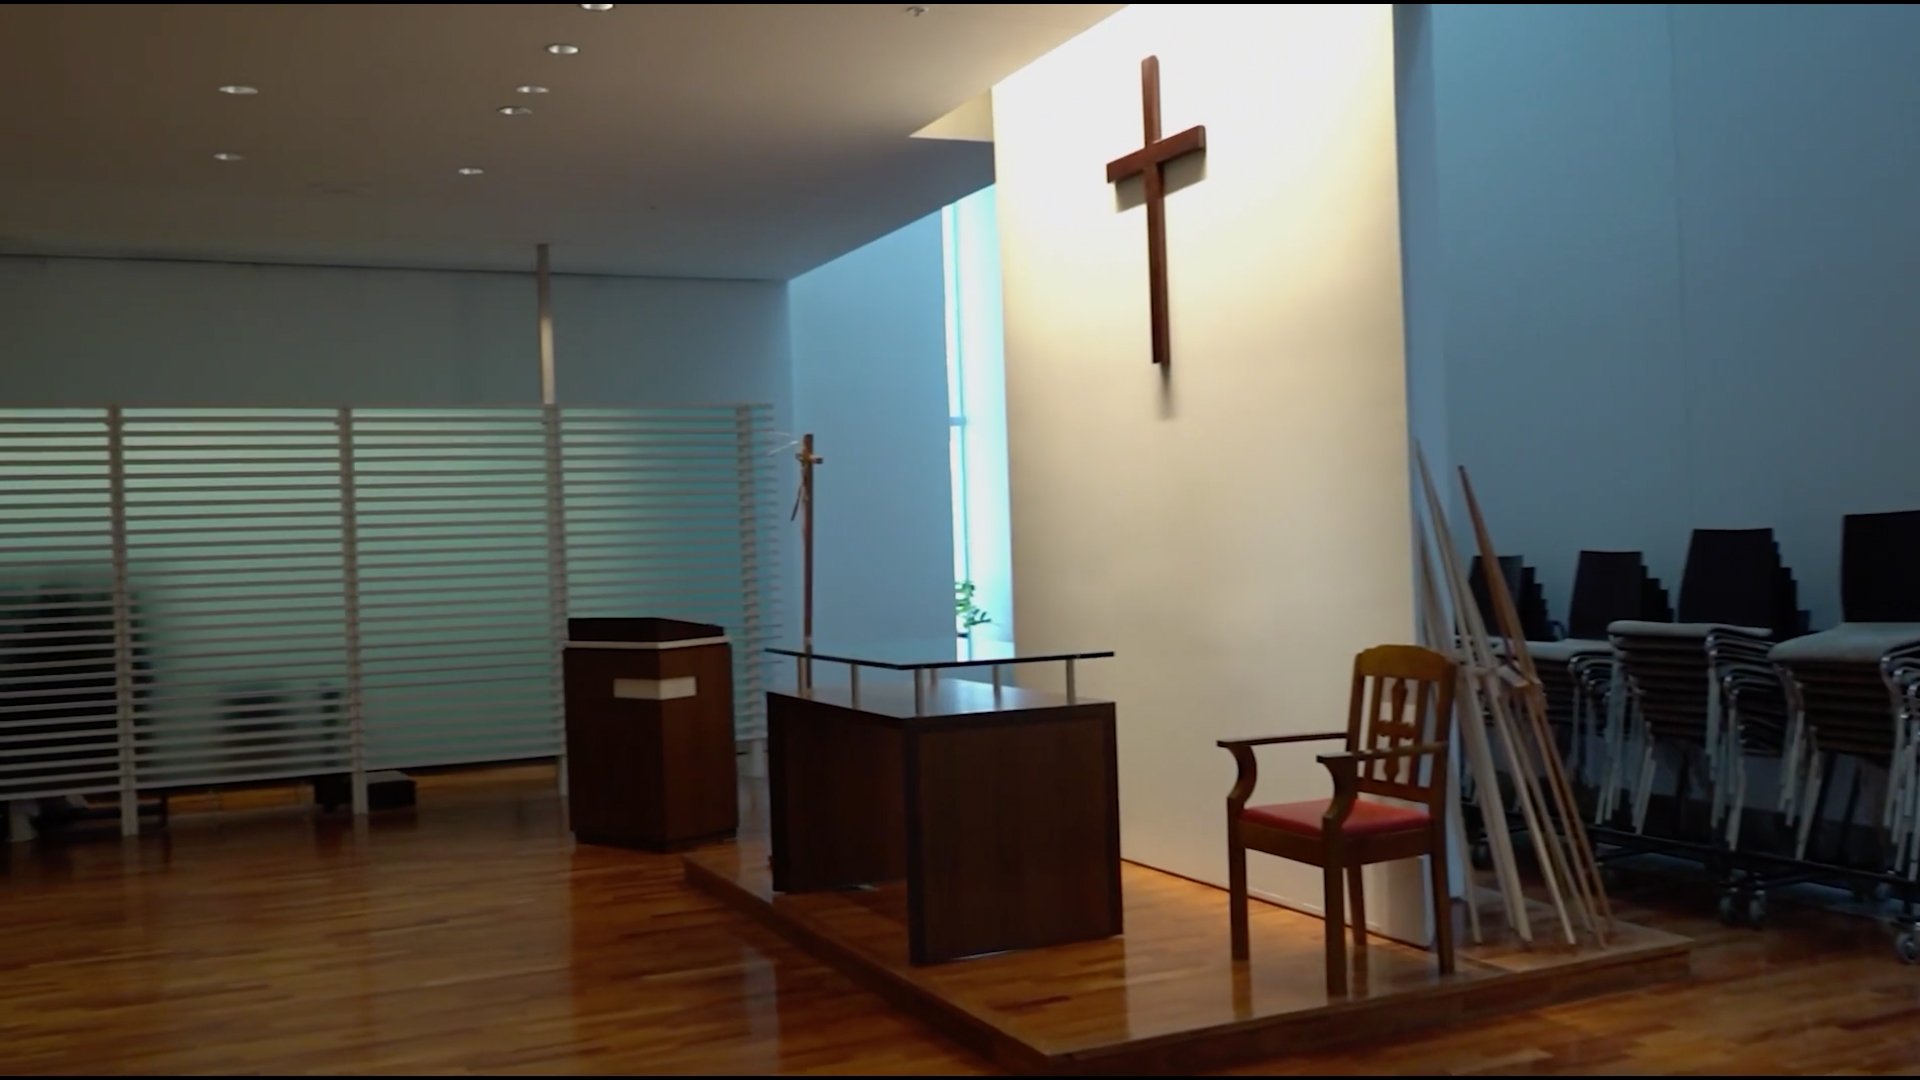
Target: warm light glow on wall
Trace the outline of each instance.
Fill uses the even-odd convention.
[[[1120,702],[1123,850],[1128,857],[1204,880],[1225,881],[1221,803],[1233,773],[1217,737],[1327,730],[1344,721],[1351,656],[1369,644],[1413,638],[1411,544],[1399,255],[1392,21],[1390,5],[1133,5],[1003,82],[995,91],[996,172],[1003,257],[1012,531],[1018,629],[1023,644],[1082,643],[1117,649],[1117,660],[1086,676],[1088,692]],[[1164,134],[1205,124],[1207,152],[1169,167],[1167,247],[1173,366],[1164,374],[1150,364],[1144,215],[1137,185],[1107,185],[1104,164],[1142,145],[1140,60],[1159,55]],[[1264,760],[1259,802],[1323,796],[1328,784],[1310,749],[1280,747]],[[1273,864],[1253,868],[1255,886],[1308,908],[1318,906],[1319,872]],[[1382,879],[1372,915],[1416,938],[1425,917],[1413,888],[1410,927],[1397,890]]]

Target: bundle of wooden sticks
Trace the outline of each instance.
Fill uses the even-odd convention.
[[[1507,922],[1523,944],[1535,941],[1519,873],[1500,774],[1503,765],[1510,782],[1508,789],[1533,851],[1560,933],[1570,947],[1589,941],[1604,948],[1611,930],[1611,911],[1574,794],[1548,724],[1546,699],[1504,574],[1486,575],[1498,642],[1483,622],[1424,454],[1416,447],[1416,462],[1424,496],[1425,524],[1419,525],[1421,616],[1428,644],[1455,657],[1461,675],[1455,700],[1458,732]],[[1462,492],[1482,565],[1498,566],[1497,555],[1466,469],[1459,469]],[[1469,930],[1480,940],[1479,912],[1469,887]],[[1456,837],[1464,836],[1463,809],[1456,798],[1453,809]]]

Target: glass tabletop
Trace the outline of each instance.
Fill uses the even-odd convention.
[[[1108,658],[1114,656],[1113,650],[1083,649],[1041,649],[1018,647],[1008,642],[951,638],[914,640],[906,639],[867,643],[815,642],[810,650],[797,643],[786,643],[768,647],[773,654],[895,670],[917,670]]]

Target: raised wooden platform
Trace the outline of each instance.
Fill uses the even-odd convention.
[[[763,840],[745,840],[685,857],[686,880],[772,928],[887,998],[1015,1072],[1064,1074],[1187,1073],[1253,1059],[1318,1049],[1682,978],[1690,971],[1689,939],[1622,922],[1605,952],[1539,946],[1529,951],[1493,939],[1481,946],[1462,941],[1457,974],[1442,979],[1426,952],[1375,938],[1349,999],[1330,1003],[1323,987],[1321,921],[1267,904],[1254,904],[1251,964],[1237,971],[1228,959],[1226,894],[1220,890],[1133,864],[1124,865],[1125,937],[920,967],[908,965],[903,889],[898,884],[867,890],[775,896]]]

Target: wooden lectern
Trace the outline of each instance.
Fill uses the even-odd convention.
[[[735,834],[738,822],[731,648],[720,626],[654,618],[570,618],[564,661],[569,816],[575,837],[586,843],[668,850]]]
[[[1019,652],[989,643],[959,647],[949,640],[917,646],[896,641],[869,648],[776,648],[771,651],[796,658],[796,689],[767,695],[773,889],[789,894],[904,881],[908,957],[915,964],[1109,937],[1122,932],[1115,705],[1076,694],[1075,661],[1110,656],[1111,652]],[[1003,684],[1003,666],[1043,661],[1066,663],[1065,695]],[[812,683],[813,667],[824,660],[848,666],[847,683],[824,687]],[[957,668],[973,668],[992,681],[962,677]],[[895,672],[861,681],[861,669]]]

